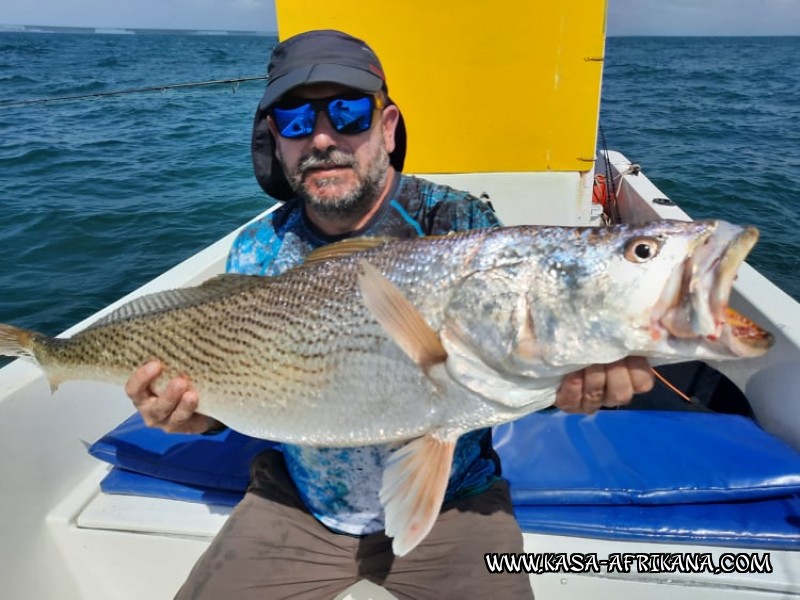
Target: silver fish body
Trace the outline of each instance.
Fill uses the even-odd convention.
[[[319,446],[351,446],[412,440],[387,469],[381,498],[386,508],[387,535],[396,536],[396,553],[405,553],[427,533],[443,496],[453,444],[463,432],[500,423],[551,405],[562,376],[583,367],[637,355],[673,360],[759,356],[771,345],[771,337],[751,323],[732,319],[726,305],[736,270],[757,239],[757,231],[719,221],[669,222],[604,228],[510,227],[407,240],[356,240],[320,249],[302,266],[274,278],[224,274],[196,288],[154,294],[135,301],[69,339],[54,339],[0,324],[0,354],[30,354],[41,364],[54,384],[67,379],[98,379],[122,384],[142,363],[155,358],[165,364],[164,381],[178,374],[188,375],[199,394],[201,411],[248,435],[292,443]],[[417,457],[430,457],[441,468],[432,475]]]

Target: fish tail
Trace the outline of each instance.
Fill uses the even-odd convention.
[[[34,357],[34,339],[40,335],[31,331],[4,324],[0,324],[0,355],[7,356],[27,356]]]
[[[45,372],[52,394],[56,391],[63,378],[52,373],[42,363],[42,359],[46,359],[48,342],[52,342],[55,338],[50,338],[36,332],[0,323],[0,356],[24,357],[30,357],[37,361]]]

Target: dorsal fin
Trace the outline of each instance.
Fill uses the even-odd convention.
[[[149,294],[130,301],[94,323],[90,327],[99,327],[143,316],[197,305],[224,295],[232,294],[240,290],[244,290],[259,284],[263,285],[268,278],[255,275],[229,274],[222,274],[209,279],[198,286],[168,290]]]
[[[346,257],[358,252],[368,250],[382,245],[396,238],[386,237],[362,237],[356,238],[348,239],[326,245],[314,250],[305,257],[303,266],[306,266],[337,258]]]

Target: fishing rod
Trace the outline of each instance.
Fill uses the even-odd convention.
[[[610,161],[608,155],[608,148],[602,124],[599,127],[599,133],[604,156],[604,162],[606,182],[606,198],[604,198],[608,211],[608,216],[612,223],[621,223],[622,221],[617,202],[617,197],[614,180],[612,173]]]
[[[239,83],[252,81],[265,80],[269,77],[265,76],[260,76],[224,79],[160,85],[101,92],[46,98],[37,98],[24,100],[0,102],[0,109],[14,107],[63,101],[70,101],[101,97],[156,91],[164,91],[173,89],[214,85],[229,84],[234,84],[233,92],[235,93]]]

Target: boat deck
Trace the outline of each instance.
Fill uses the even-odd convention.
[[[85,447],[131,414],[131,404],[120,388],[94,383],[65,383],[53,398],[39,369],[24,361],[16,361],[2,370],[0,431],[7,449],[0,456],[5,488],[16,493],[3,495],[5,507],[3,573],[5,597],[123,600],[170,597],[228,515],[227,508],[145,498],[115,499],[98,491],[108,468],[87,454]],[[800,449],[800,421],[791,405],[800,388],[800,309],[798,304],[745,264],[736,283],[735,308],[768,326],[776,335],[776,346],[767,359],[730,367],[725,373],[747,394],[761,425],[768,431]],[[800,549],[771,549],[772,574],[656,573],[546,573],[531,575],[538,598],[610,597],[642,597],[671,600],[681,592],[698,599],[726,597],[748,599],[800,598]],[[489,196],[504,223],[531,222],[531,211],[543,213],[537,222],[557,222],[562,216],[546,213],[553,197],[567,197],[581,203],[588,180],[577,176],[546,173],[538,180],[529,174],[518,176],[498,174],[489,178],[458,176],[437,178],[454,186]],[[595,553],[602,558],[614,553],[710,553],[716,560],[724,553],[764,552],[758,548],[612,540],[538,533],[525,534],[526,551],[540,553]],[[171,287],[196,284],[221,271],[235,232],[135,292],[135,296]],[[663,195],[644,175],[614,175],[626,220],[687,217],[679,208],[658,206],[652,200]],[[618,174],[628,172],[625,158],[613,152],[611,157]],[[113,309],[114,305],[64,333],[69,335]],[[594,224],[590,206],[579,221],[572,224]],[[352,598],[379,598],[372,589]],[[41,442],[32,448],[31,438]]]
[[[48,531],[68,570],[82,575],[75,580],[80,587],[78,597],[88,600],[130,600],[147,597],[162,597],[164,590],[177,590],[188,571],[226,520],[230,507],[139,497],[106,495],[98,491],[99,482],[108,471],[101,465],[47,517]],[[800,598],[800,552],[772,549],[768,554],[771,573],[717,573],[637,572],[635,566],[628,574],[603,568],[600,572],[542,573],[530,575],[539,598],[554,598],[591,593],[594,598],[628,597],[674,600],[675,594],[684,592],[694,599],[718,599],[721,588],[732,598],[747,600],[764,600],[782,598]],[[766,555],[763,550],[752,548],[632,542],[525,533],[526,552],[552,555],[595,555],[599,561],[623,552],[635,560],[649,561],[679,553],[697,556],[707,554],[714,565],[718,565],[723,555],[743,557]],[[390,600],[393,595],[367,582],[360,582],[336,600]],[[137,570],[128,569],[129,564],[139,565]]]

